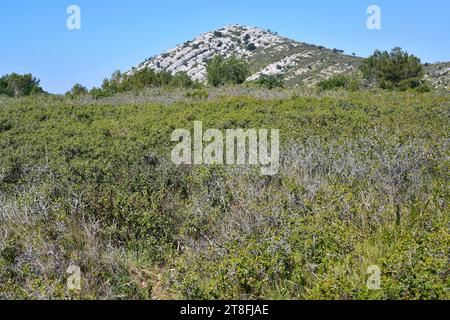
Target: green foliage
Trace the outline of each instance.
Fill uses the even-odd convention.
[[[347,87],[347,88],[350,92],[354,92],[360,90],[361,86],[361,85],[360,81],[356,79],[351,79],[349,83]]]
[[[170,86],[176,88],[191,88],[197,85],[188,75],[186,72],[179,72],[172,77],[170,82]]]
[[[426,82],[422,82],[420,85],[415,88],[416,92],[423,93],[430,92],[432,91],[432,87],[430,83]]]
[[[373,55],[363,61],[363,63],[360,68],[365,78],[371,82],[376,83],[381,89],[391,89],[404,90],[418,87],[424,74],[420,59],[401,50],[401,48],[395,48],[390,51],[392,52],[383,51],[383,52],[376,50]]]
[[[248,76],[250,71],[248,63],[233,56],[226,59],[219,55],[215,55],[213,59],[208,62],[207,69],[207,80],[210,85],[216,87],[227,84],[239,84],[244,83]]]
[[[319,89],[324,90],[333,90],[341,88],[347,88],[351,82],[351,81],[350,77],[343,75],[334,75],[330,78],[325,80],[320,81],[317,85]]]
[[[123,82],[125,77],[119,70],[117,70],[112,74],[110,79],[104,79],[101,88],[105,93],[106,96],[115,94],[116,93],[128,90],[124,84]],[[97,91],[99,90],[94,90]]]
[[[284,83],[282,77],[278,76],[268,75],[262,75],[255,83],[258,85],[269,89],[282,88],[284,87]]]
[[[11,94],[8,89],[8,83],[6,79],[6,76],[4,76],[0,78],[0,94],[9,95]]]
[[[120,82],[115,80],[110,81],[110,83],[106,82],[105,83],[103,88],[107,90],[111,88],[111,84],[117,87],[118,92],[131,91],[139,91],[145,88],[158,87],[162,87],[167,86],[170,84],[172,77],[170,73],[166,72],[156,72],[151,69],[141,69],[143,70],[136,71],[132,74],[127,76],[123,76],[120,78]]]
[[[91,95],[96,99],[112,96],[117,93],[130,91],[139,92],[147,88],[195,88],[200,86],[199,82],[194,82],[185,72],[181,72],[174,75],[164,71],[160,72],[156,72],[151,69],[142,69],[128,74],[122,74],[119,70],[113,73],[110,79],[104,79],[101,88],[95,88],[90,91]]]
[[[207,99],[209,95],[208,91],[204,89],[195,89],[195,90],[187,92],[186,95],[186,97],[191,98],[203,99]]]
[[[246,47],[247,50],[252,51],[256,50],[256,45],[253,43],[249,43]]]
[[[74,97],[82,95],[85,95],[89,93],[88,89],[80,84],[75,84],[70,91],[66,93],[66,95]]]
[[[448,92],[417,93],[411,90],[404,92],[383,91],[312,95],[282,99],[260,99],[243,96],[214,98],[213,94],[208,101],[183,100],[173,103],[117,103],[111,106],[103,102],[81,103],[55,96],[35,96],[22,99],[0,98],[0,299],[167,299],[174,298],[225,299],[448,299],[449,198],[448,157]],[[176,166],[170,161],[171,134],[175,128],[192,128],[194,120],[202,120],[204,128],[280,128],[282,164],[278,176],[262,177],[258,168],[250,166]],[[71,263],[80,266],[82,273],[82,290],[73,293],[66,288],[67,268]],[[381,270],[381,291],[367,289],[367,268],[377,264]]]
[[[112,91],[106,90],[99,88],[93,87],[90,92],[91,96],[95,99],[99,99],[107,97],[110,97],[114,95],[114,94]]]
[[[20,97],[27,96],[44,92],[39,84],[40,80],[34,77],[30,74],[20,75],[15,73],[11,73],[13,74],[6,75],[0,78],[0,95],[6,95],[12,97]]]

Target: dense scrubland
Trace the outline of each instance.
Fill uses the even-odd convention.
[[[332,91],[273,89],[232,86],[223,88],[151,89],[137,93],[122,93],[100,99],[87,95],[49,96],[43,95],[21,98],[0,97],[0,298],[55,299],[237,299],[448,299],[449,199],[449,118],[450,96],[448,91]],[[205,128],[278,128],[281,135],[281,167],[278,175],[264,177],[257,166],[175,166],[170,159],[172,131],[177,128],[193,129],[193,120],[203,122]],[[82,290],[67,289],[67,267],[72,264],[81,266]],[[366,285],[367,267],[376,264],[381,268],[381,290],[369,290]]]

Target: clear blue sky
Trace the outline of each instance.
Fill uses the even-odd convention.
[[[423,62],[450,61],[450,1],[446,0],[297,0],[189,0],[156,1],[152,0],[42,0],[38,1],[22,0],[0,0],[0,37],[2,44],[0,52],[0,75],[13,72],[30,73],[40,78],[44,89],[53,93],[63,93],[76,83],[80,83],[88,87],[97,86],[116,69],[124,71],[152,56],[193,38],[201,33],[235,23],[266,28],[296,40],[344,50],[348,53],[354,52],[361,56],[367,56],[377,48],[385,50],[399,46],[420,57]],[[366,8],[373,3],[380,6],[382,14],[382,30],[376,31],[366,29]],[[71,31],[66,28],[67,8],[71,3],[81,7],[82,29]]]

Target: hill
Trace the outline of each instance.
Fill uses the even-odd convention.
[[[207,32],[168,51],[150,58],[133,68],[129,73],[146,68],[150,68],[156,71],[167,71],[173,74],[180,72],[186,72],[193,80],[205,81],[207,62],[215,55],[221,55],[227,57],[234,55],[249,62],[252,74],[247,80],[256,80],[262,75],[277,75],[283,78],[286,84],[291,87],[300,85],[313,86],[321,80],[326,79],[335,74],[352,74],[358,71],[362,58],[354,55],[347,55],[341,50],[327,48],[297,41],[281,36],[275,32],[259,28],[239,25],[229,25],[215,31]],[[449,63],[436,65],[428,65],[426,69],[426,77],[438,88],[449,88]]]

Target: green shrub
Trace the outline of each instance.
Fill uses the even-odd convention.
[[[172,79],[172,75],[169,73],[164,71],[160,72],[155,72],[154,70],[145,68],[128,75],[122,76],[119,83],[116,83],[118,88],[118,92],[129,91],[140,91],[146,88],[157,87],[161,87],[168,86]]]
[[[203,99],[207,99],[209,95],[208,91],[205,89],[196,89],[192,91],[189,91],[186,95],[186,97],[191,98]]]
[[[75,84],[71,90],[66,93],[66,95],[74,97],[87,94],[89,93],[88,89],[80,84]]]
[[[157,72],[151,69],[146,68],[139,70],[133,70],[133,72],[128,74],[123,74],[119,71],[114,72],[110,79],[104,79],[101,88],[95,88],[90,92],[95,99],[112,96],[117,93],[122,92],[131,92],[129,91],[139,92],[147,88],[195,88],[200,86],[199,82],[194,81],[188,76],[186,72],[181,72],[174,75],[165,71]]]
[[[226,59],[219,55],[215,55],[213,59],[208,62],[207,69],[207,80],[210,85],[216,87],[227,84],[243,84],[249,75],[249,67],[248,63],[243,60],[241,60],[234,56],[227,58]]]
[[[278,76],[268,75],[262,75],[255,83],[260,86],[263,87],[270,89],[278,88],[282,88],[284,87],[284,83],[282,77]]]
[[[333,90],[341,88],[347,88],[352,80],[347,76],[343,75],[333,75],[331,78],[320,81],[317,85],[320,90]]]
[[[186,72],[180,72],[171,77],[170,85],[171,87],[180,88],[189,88],[194,87],[195,83],[194,82],[188,75]]]
[[[425,93],[430,92],[432,91],[432,87],[430,83],[426,82],[421,82],[420,85],[415,88],[415,91],[421,93]]]
[[[247,50],[252,51],[256,50],[256,45],[253,43],[249,43],[246,47]]]
[[[114,95],[114,93],[103,89],[94,87],[90,92],[91,96],[95,99],[101,99],[107,97],[109,97]]]
[[[400,90],[405,90],[409,88],[414,88],[418,87],[424,74],[420,59],[401,50],[401,48],[395,48],[390,51],[392,52],[383,51],[383,52],[376,50],[373,55],[363,61],[363,63],[360,68],[364,76],[369,82],[377,84],[381,89]]]
[[[134,100],[114,104],[63,99],[58,96],[36,96],[17,99],[0,99],[0,299],[312,299],[448,299],[448,249],[450,245],[448,203],[448,118],[449,92],[437,91],[432,94],[420,94],[416,92],[360,91],[353,94],[312,94],[282,98],[275,91],[251,98],[247,87],[234,97],[217,97],[228,90],[214,90],[209,101],[183,99],[172,102],[139,103]],[[192,129],[194,120],[202,120],[205,128],[276,128],[280,129],[280,170],[276,176],[262,177],[258,167],[243,165],[234,166],[174,165],[169,157],[173,146],[170,137],[175,128]],[[74,293],[66,289],[67,266],[77,264],[82,270],[82,290]],[[381,290],[367,290],[367,268],[375,264],[381,269]],[[204,89],[185,91],[200,96]]]
[[[352,79],[348,85],[348,87],[347,89],[352,92],[359,91],[361,86],[361,85],[360,81],[356,79]]]

